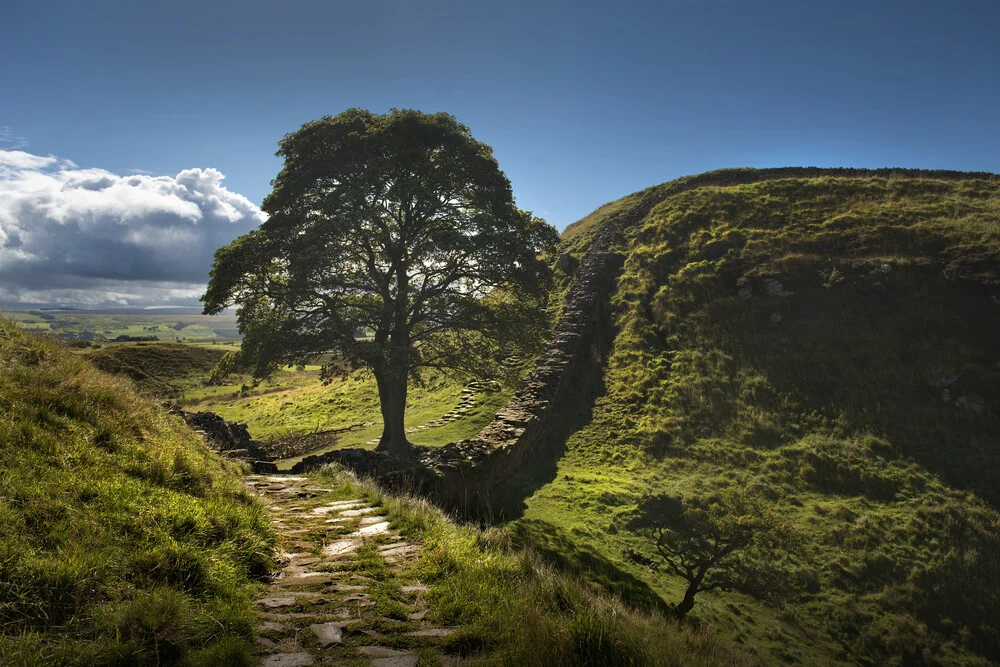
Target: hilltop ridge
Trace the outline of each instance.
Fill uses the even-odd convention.
[[[599,237],[599,252],[619,257],[620,272],[606,296],[615,316],[587,353],[597,365],[589,401],[577,408],[577,425],[507,488],[521,530],[567,568],[587,568],[595,580],[640,600],[651,594],[670,605],[681,597],[680,579],[648,570],[658,560],[651,539],[635,527],[646,498],[662,493],[680,503],[710,502],[725,488],[747,489],[791,520],[803,541],[802,552],[777,557],[778,579],[730,593],[703,593],[693,613],[722,635],[771,661],[983,663],[1000,658],[1000,638],[989,620],[1000,615],[998,592],[976,585],[1000,577],[998,493],[993,474],[1000,460],[996,406],[1000,401],[1000,261],[1000,176],[939,171],[791,168],[763,170],[723,170],[672,181],[605,205],[564,232],[562,250],[585,264]]]

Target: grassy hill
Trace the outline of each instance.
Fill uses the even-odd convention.
[[[180,343],[139,343],[108,345],[87,354],[90,362],[105,372],[127,376],[147,392],[161,396],[179,395],[182,389],[202,384],[227,350],[222,347],[187,345]]]
[[[139,396],[130,381],[107,375],[50,341],[24,332],[9,321],[0,322],[0,664],[24,665],[249,664],[255,617],[252,606],[258,579],[273,567],[274,536],[264,507],[244,489],[239,468],[218,458],[180,421]]]
[[[528,485],[519,529],[553,558],[639,600],[680,601],[685,582],[660,567],[653,539],[636,522],[647,498],[660,495],[687,506],[711,503],[725,489],[736,487],[762,500],[788,521],[798,537],[798,547],[753,557],[759,576],[728,592],[701,593],[691,616],[709,623],[717,637],[757,653],[765,662],[983,664],[1000,660],[1000,484],[1000,177],[938,173],[795,170],[762,172],[735,170],[694,177],[652,188],[603,207],[564,233],[564,249],[582,257],[595,231],[622,212],[635,212],[641,221],[622,232],[617,249],[625,263],[611,298],[617,313],[592,391],[598,398],[582,408],[584,422],[564,442],[552,476]]]
[[[252,642],[261,620],[252,603],[265,592],[256,581],[273,570],[277,540],[268,511],[243,486],[240,470],[212,455],[191,430],[138,394],[130,381],[98,371],[77,354],[0,319],[0,405],[5,406],[0,441],[0,665],[251,665],[260,659]],[[334,494],[290,499],[287,503],[314,508],[335,498],[362,498],[381,507],[395,528],[421,546],[407,567],[427,587],[432,622],[461,629],[440,648],[480,664],[680,665],[757,664],[755,660],[718,644],[710,635],[654,613],[640,613],[547,566],[529,549],[518,548],[512,529],[460,526],[425,502],[388,494],[335,469],[325,469],[304,483],[334,488]],[[378,641],[417,649],[425,664],[437,664],[435,651],[397,629],[405,593],[377,549],[374,540],[343,566],[371,585],[375,607],[351,631],[352,646],[377,641],[357,628],[371,629]],[[319,548],[327,543],[330,528],[325,515],[297,514],[313,520]],[[302,529],[296,526],[279,546],[302,549]],[[313,647],[305,628],[300,641]]]

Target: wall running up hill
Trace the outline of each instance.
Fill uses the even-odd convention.
[[[292,471],[301,472],[332,462],[341,463],[364,475],[371,475],[392,486],[414,488],[445,507],[467,511],[483,504],[516,471],[532,458],[554,418],[559,415],[572,383],[572,371],[588,348],[586,343],[603,309],[608,307],[621,259],[613,250],[626,230],[640,223],[659,202],[682,192],[706,186],[723,187],[784,178],[847,177],[921,177],[952,180],[975,178],[997,179],[995,174],[929,170],[791,167],[759,170],[745,169],[722,170],[679,179],[632,195],[633,200],[596,226],[583,248],[586,253],[565,298],[564,310],[547,345],[521,390],[475,438],[450,444],[435,450],[422,452],[420,466],[404,465],[381,453],[358,450],[340,450],[303,459]]]

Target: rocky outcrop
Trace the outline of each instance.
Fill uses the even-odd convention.
[[[180,416],[193,429],[201,434],[207,442],[225,457],[248,461],[256,473],[276,472],[277,468],[272,458],[267,456],[263,449],[250,437],[247,425],[228,421],[215,413],[206,411],[193,413],[184,411],[177,403],[168,402],[163,405],[171,413]]]

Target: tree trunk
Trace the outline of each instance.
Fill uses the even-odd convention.
[[[407,373],[405,368],[401,369],[397,367],[393,369],[384,369],[376,372],[376,379],[379,391],[380,404],[383,421],[383,432],[376,450],[402,456],[407,456],[411,454],[411,446],[406,437],[404,420],[407,397]]]
[[[380,406],[383,422],[383,430],[376,450],[386,450],[391,439],[391,430],[390,425],[392,420],[389,416],[389,397],[388,384],[384,370],[377,368],[374,371],[379,397]]]
[[[674,608],[674,612],[678,618],[682,618],[693,608],[696,595],[699,591],[705,576],[705,572],[701,571],[694,579],[689,580],[689,585],[685,593],[683,600]]]

